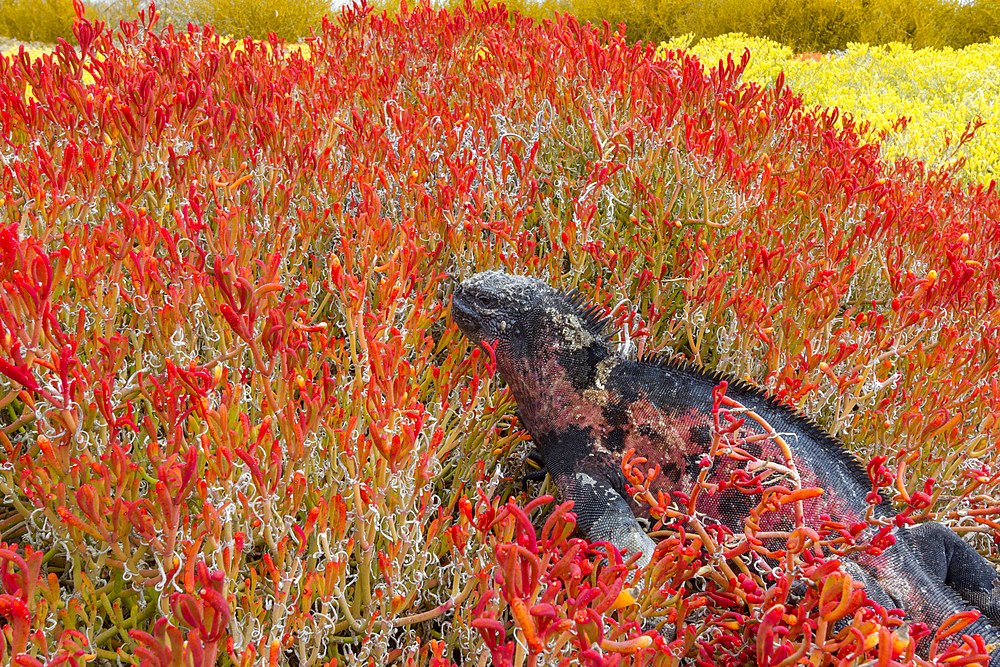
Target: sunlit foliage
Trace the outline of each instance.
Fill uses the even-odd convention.
[[[491,8],[448,13],[420,7],[385,19],[357,9],[325,24],[306,49],[221,37],[210,28],[159,29],[148,14],[114,34],[88,21],[75,24],[79,49],[0,57],[0,618],[0,661],[27,666],[105,662],[205,665],[346,663],[676,665],[684,658],[725,665],[781,662],[967,664],[983,658],[980,640],[960,637],[966,615],[940,629],[910,627],[865,599],[832,559],[814,558],[809,548],[830,534],[798,532],[787,543],[780,569],[727,573],[727,554],[745,553],[755,536],[706,533],[697,517],[667,517],[660,554],[641,572],[604,546],[573,537],[573,514],[516,482],[526,441],[488,355],[465,342],[447,314],[455,279],[495,266],[580,289],[608,312],[627,351],[668,350],[757,383],[840,434],[866,463],[875,490],[894,498],[910,519],[938,518],[995,552],[1000,415],[999,200],[992,186],[970,185],[911,160],[886,162],[854,124],[832,111],[811,111],[780,77],[766,87],[742,80],[746,62],[729,59],[710,69],[688,54],[629,45],[623,34],[582,27],[571,17],[543,25]],[[631,465],[628,476],[639,494],[648,470]],[[929,650],[913,657],[920,636]]]

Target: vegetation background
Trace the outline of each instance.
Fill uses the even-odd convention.
[[[198,25],[162,32],[149,16],[112,34],[84,20],[76,23],[79,47],[0,59],[0,665],[528,664],[544,653],[583,664],[678,665],[681,654],[705,664],[755,651],[758,665],[787,664],[808,651],[813,664],[954,665],[984,662],[972,640],[913,658],[917,635],[878,615],[852,591],[851,579],[791,548],[782,574],[767,579],[702,567],[713,542],[673,527],[639,600],[623,594],[628,568],[600,549],[571,540],[566,508],[515,491],[514,469],[526,444],[488,363],[464,342],[448,319],[449,273],[488,267],[558,277],[606,305],[621,335],[755,382],[796,404],[840,437],[865,461],[873,483],[919,519],[939,518],[995,559],[1000,548],[1000,200],[994,187],[1000,44],[994,6],[846,3],[522,4],[523,14],[579,13],[583,21],[628,21],[628,35],[563,16],[552,24],[473,6],[453,14],[384,6],[392,16],[355,14],[326,22],[306,48],[248,40],[270,34],[298,42],[326,6],[187,1],[159,5],[162,23]],[[23,39],[78,41],[68,35],[69,4],[46,0],[0,3],[6,33]],[[673,646],[641,632],[637,619],[648,611],[679,629]],[[139,5],[91,5],[90,16],[133,18]],[[808,582],[808,597],[789,600],[792,579]]]
[[[960,3],[953,0],[623,0],[611,3],[600,0],[512,0],[507,6],[534,18],[550,17],[556,12],[575,15],[581,22],[627,24],[627,39],[659,42],[690,33],[696,40],[736,32],[780,42],[797,52],[829,52],[856,43],[880,45],[896,42],[916,47],[957,48],[983,42],[1000,33],[1000,4],[993,0],[972,0]],[[223,34],[265,38],[270,32],[292,42],[306,37],[323,15],[341,4],[334,0],[165,0],[156,4],[164,24],[210,23]],[[73,42],[72,23],[74,15],[72,0],[1,0],[0,5],[0,34],[23,40],[53,42],[60,38]],[[117,23],[121,19],[131,20],[148,4],[142,0],[87,0],[88,16]],[[393,12],[398,8],[399,0],[382,0],[379,4]],[[453,5],[454,0],[434,4]]]

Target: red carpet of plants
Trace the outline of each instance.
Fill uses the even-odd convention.
[[[748,537],[717,535],[713,545],[681,519],[664,526],[661,555],[640,573],[607,547],[578,540],[568,508],[523,490],[521,461],[529,446],[491,361],[461,338],[447,311],[456,281],[479,270],[502,268],[581,290],[607,309],[626,350],[677,353],[765,387],[843,438],[868,467],[874,486],[914,517],[943,520],[996,558],[1000,515],[1000,346],[1000,201],[993,187],[971,186],[907,161],[887,165],[837,111],[804,109],[794,90],[740,83],[741,62],[708,63],[627,43],[613,28],[526,21],[501,8],[469,8],[451,13],[422,8],[387,19],[358,8],[324,24],[305,49],[220,37],[209,28],[163,29],[147,14],[118,29],[78,20],[79,49],[0,58],[0,662],[26,667],[66,664],[228,665],[411,664],[744,664],[967,664],[983,657],[980,639],[963,635],[961,615],[938,633],[928,658],[913,657],[917,637],[939,629],[905,628],[897,616],[873,607],[831,560],[816,559],[800,534],[774,574],[727,573],[722,552]]]

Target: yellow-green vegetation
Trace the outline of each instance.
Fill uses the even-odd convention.
[[[985,42],[993,35],[1000,35],[1000,4],[993,0],[973,0],[964,4],[954,0],[622,0],[612,3],[602,0],[511,0],[508,5],[536,18],[549,17],[555,12],[574,14],[581,20],[599,24],[605,19],[611,24],[626,23],[628,39],[658,42],[689,33],[703,39],[737,31],[787,44],[796,52],[825,52],[844,48],[850,43],[884,44],[898,42],[921,48],[930,46],[960,48],[973,43]]]
[[[72,26],[75,15],[72,0],[0,0],[0,34],[25,41],[55,42],[59,37],[72,41]]]
[[[959,48],[1000,35],[1000,4],[993,0],[799,0],[622,0],[610,3],[605,0],[509,0],[507,7],[536,18],[551,18],[555,12],[576,15],[582,22],[626,24],[628,39],[658,42],[689,33],[703,39],[738,31],[787,44],[797,52],[824,52],[844,48],[851,42],[875,44],[904,43],[914,47]],[[208,22],[227,35],[266,37],[270,31],[291,42],[306,36],[325,13],[340,5],[329,0],[182,0],[159,4],[164,21],[179,25]],[[60,36],[72,42],[73,0],[0,0],[0,34],[24,40],[53,41]],[[120,20],[130,20],[148,6],[148,0],[115,0],[111,2],[84,1],[89,17],[107,20],[114,26]],[[367,4],[394,14],[401,0],[372,0]],[[442,0],[431,3],[436,7],[452,7],[459,0]]]
[[[218,32],[242,38],[248,36],[258,39],[266,39],[271,32],[287,41],[297,41],[309,36],[311,28],[318,28],[323,16],[331,11],[330,0],[297,0],[285,2],[274,2],[270,0],[189,0],[178,3],[160,3],[161,25],[168,23],[182,26],[190,22],[198,24],[211,24]],[[0,0],[0,34],[20,40],[54,42],[60,38],[75,43],[72,27],[75,14],[72,0]],[[112,2],[95,2],[88,0],[84,2],[87,19],[104,21],[113,26],[124,20],[134,20],[140,11],[148,10],[149,0],[116,0]]]
[[[194,7],[199,21],[213,25],[218,32],[242,38],[248,36],[258,39],[265,39],[272,32],[281,38],[290,41],[298,41],[310,35],[310,28],[318,29],[323,16],[330,11],[330,3],[326,0],[296,0],[288,2],[274,2],[270,0],[195,0]]]
[[[747,48],[752,54],[743,78],[768,85],[784,70],[786,84],[802,95],[806,104],[833,107],[870,123],[869,136],[874,139],[883,134],[883,155],[892,158],[904,155],[923,160],[930,167],[939,168],[967,158],[960,172],[964,177],[986,183],[997,177],[1000,152],[1000,38],[958,50],[925,48],[918,51],[897,42],[883,47],[851,43],[846,50],[812,58],[796,57],[790,48],[769,40],[736,34],[696,42],[691,34],[660,45],[661,50],[686,48],[707,63],[714,63],[731,52],[737,57]],[[984,123],[967,142],[960,141],[968,126],[978,120]],[[903,129],[893,129],[901,115],[910,119]]]

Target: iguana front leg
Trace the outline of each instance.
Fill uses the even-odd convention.
[[[928,522],[910,528],[908,532],[914,547],[930,574],[951,587],[968,603],[978,609],[995,624],[1000,625],[1000,578],[994,566],[956,533],[940,523]]]
[[[561,429],[531,429],[536,446],[544,461],[546,468],[563,500],[573,500],[577,526],[590,542],[607,541],[628,556],[637,553],[643,554],[637,564],[644,566],[651,560],[656,544],[641,527],[627,500],[626,482],[618,459],[604,447],[592,429],[575,424],[570,424]]]
[[[646,565],[650,560],[656,544],[644,531],[621,492],[624,487],[623,479],[616,484],[608,482],[601,469],[588,472],[565,470],[556,465],[557,472],[551,472],[541,452],[536,449],[527,454],[526,462],[544,467],[523,474],[522,481],[538,481],[551,473],[553,482],[565,500],[575,501],[573,510],[577,517],[577,526],[591,542],[603,541],[610,542],[620,551],[626,551],[628,556],[641,551],[640,567]]]
[[[573,510],[577,517],[577,526],[591,542],[606,541],[615,546],[619,551],[626,552],[626,557],[636,553],[643,554],[638,563],[641,568],[650,562],[656,544],[641,527],[625,498],[605,478],[595,471],[587,471],[553,473],[554,483],[565,499],[574,501]]]

